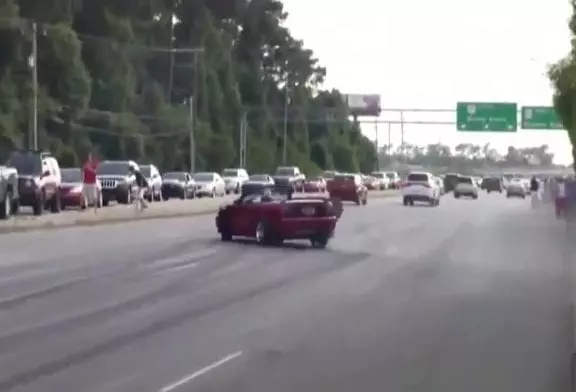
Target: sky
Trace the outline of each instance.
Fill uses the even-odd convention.
[[[295,37],[304,41],[305,46],[313,50],[327,70],[326,87],[336,87],[343,93],[380,94],[383,109],[455,109],[457,102],[517,102],[519,106],[551,106],[552,91],[546,74],[547,66],[567,54],[570,47],[570,35],[567,24],[571,11],[569,0],[486,0],[482,1],[460,0],[357,0],[353,1],[315,0],[283,0],[288,16],[287,26]],[[465,133],[456,131],[455,125],[407,125],[403,126],[405,143],[424,145],[439,142],[454,146],[460,143],[490,144],[504,154],[509,144],[518,148],[548,144],[558,163],[567,164],[571,162],[570,144],[565,131],[519,131],[513,134]],[[406,113],[403,117],[408,121],[455,121],[455,113]],[[393,123],[390,130],[392,145],[401,144],[401,126]],[[388,124],[378,124],[379,145],[388,144]],[[365,124],[362,132],[376,141],[376,124]],[[400,112],[386,112],[381,120],[400,121]]]

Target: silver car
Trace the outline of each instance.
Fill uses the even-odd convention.
[[[226,196],[226,191],[225,182],[219,174],[215,172],[202,172],[194,174],[193,179],[195,183],[195,192],[198,197],[208,196],[213,198],[217,196]]]
[[[508,198],[515,197],[519,197],[525,199],[528,194],[529,193],[524,182],[520,179],[512,179],[508,184],[506,188],[506,197]]]

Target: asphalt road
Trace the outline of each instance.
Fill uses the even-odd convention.
[[[0,391],[164,392],[181,391],[222,392],[425,392],[558,392],[570,390],[569,363],[573,341],[569,260],[565,227],[552,219],[549,211],[530,211],[529,202],[484,195],[477,201],[445,198],[440,208],[401,206],[397,198],[376,200],[366,207],[348,206],[329,250],[309,250],[306,244],[267,249],[244,243],[220,243],[213,227],[213,216],[6,235],[0,237]]]

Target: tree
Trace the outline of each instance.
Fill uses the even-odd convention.
[[[526,167],[541,168],[548,168],[553,167],[554,154],[549,151],[549,145],[544,145],[525,148],[517,148],[509,146],[506,155],[502,156],[488,144],[483,146],[466,143],[456,145],[453,152],[449,146],[438,143],[424,146],[405,144],[403,150],[400,146],[395,150],[387,146],[381,148],[379,155],[380,167],[388,167],[401,162],[428,167],[435,169],[443,169],[460,172],[480,168],[484,169],[489,168],[500,169]]]
[[[321,86],[327,71],[310,50],[284,26],[288,16],[279,0],[196,0],[129,2],[106,0],[57,0],[46,2],[27,0],[0,0],[0,155],[5,156],[12,148],[25,146],[29,141],[32,93],[28,61],[31,50],[31,20],[39,24],[39,121],[42,147],[50,150],[67,165],[76,165],[88,151],[95,151],[103,157],[152,161],[165,170],[188,168],[190,160],[189,148],[192,125],[188,103],[192,95],[197,115],[194,124],[197,168],[214,170],[238,165],[240,143],[239,128],[244,118],[247,122],[247,167],[253,171],[268,171],[283,162],[284,108],[288,104],[287,161],[309,171],[333,168],[349,171],[372,170],[377,159],[374,144],[359,132],[359,125],[348,120],[342,96],[337,90],[325,91]],[[200,55],[169,50],[176,48],[204,48]]]
[[[572,14],[568,24],[572,35],[571,44],[572,48],[569,54],[550,67],[549,72],[549,77],[552,83],[554,89],[553,104],[565,128],[568,132],[569,138],[572,145],[572,153],[574,160],[575,170],[576,168],[576,43],[575,39],[576,33],[576,1],[571,0],[572,10]]]

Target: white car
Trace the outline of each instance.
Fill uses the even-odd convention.
[[[226,189],[225,182],[219,174],[215,172],[202,172],[194,174],[193,179],[195,183],[195,192],[198,197],[208,196],[213,198],[217,196],[222,196],[222,197],[226,195]]]
[[[226,185],[226,193],[232,193],[239,194],[243,184],[250,178],[246,170],[242,168],[228,168],[223,170],[222,175]]]
[[[479,191],[479,187],[477,183],[473,177],[465,176],[459,176],[453,193],[455,198],[459,198],[463,196],[470,197],[474,199],[478,199]]]
[[[406,206],[409,205],[413,206],[415,202],[425,202],[432,206],[436,206],[440,205],[440,188],[437,183],[433,174],[428,172],[412,172],[407,177],[402,189],[403,204]]]

